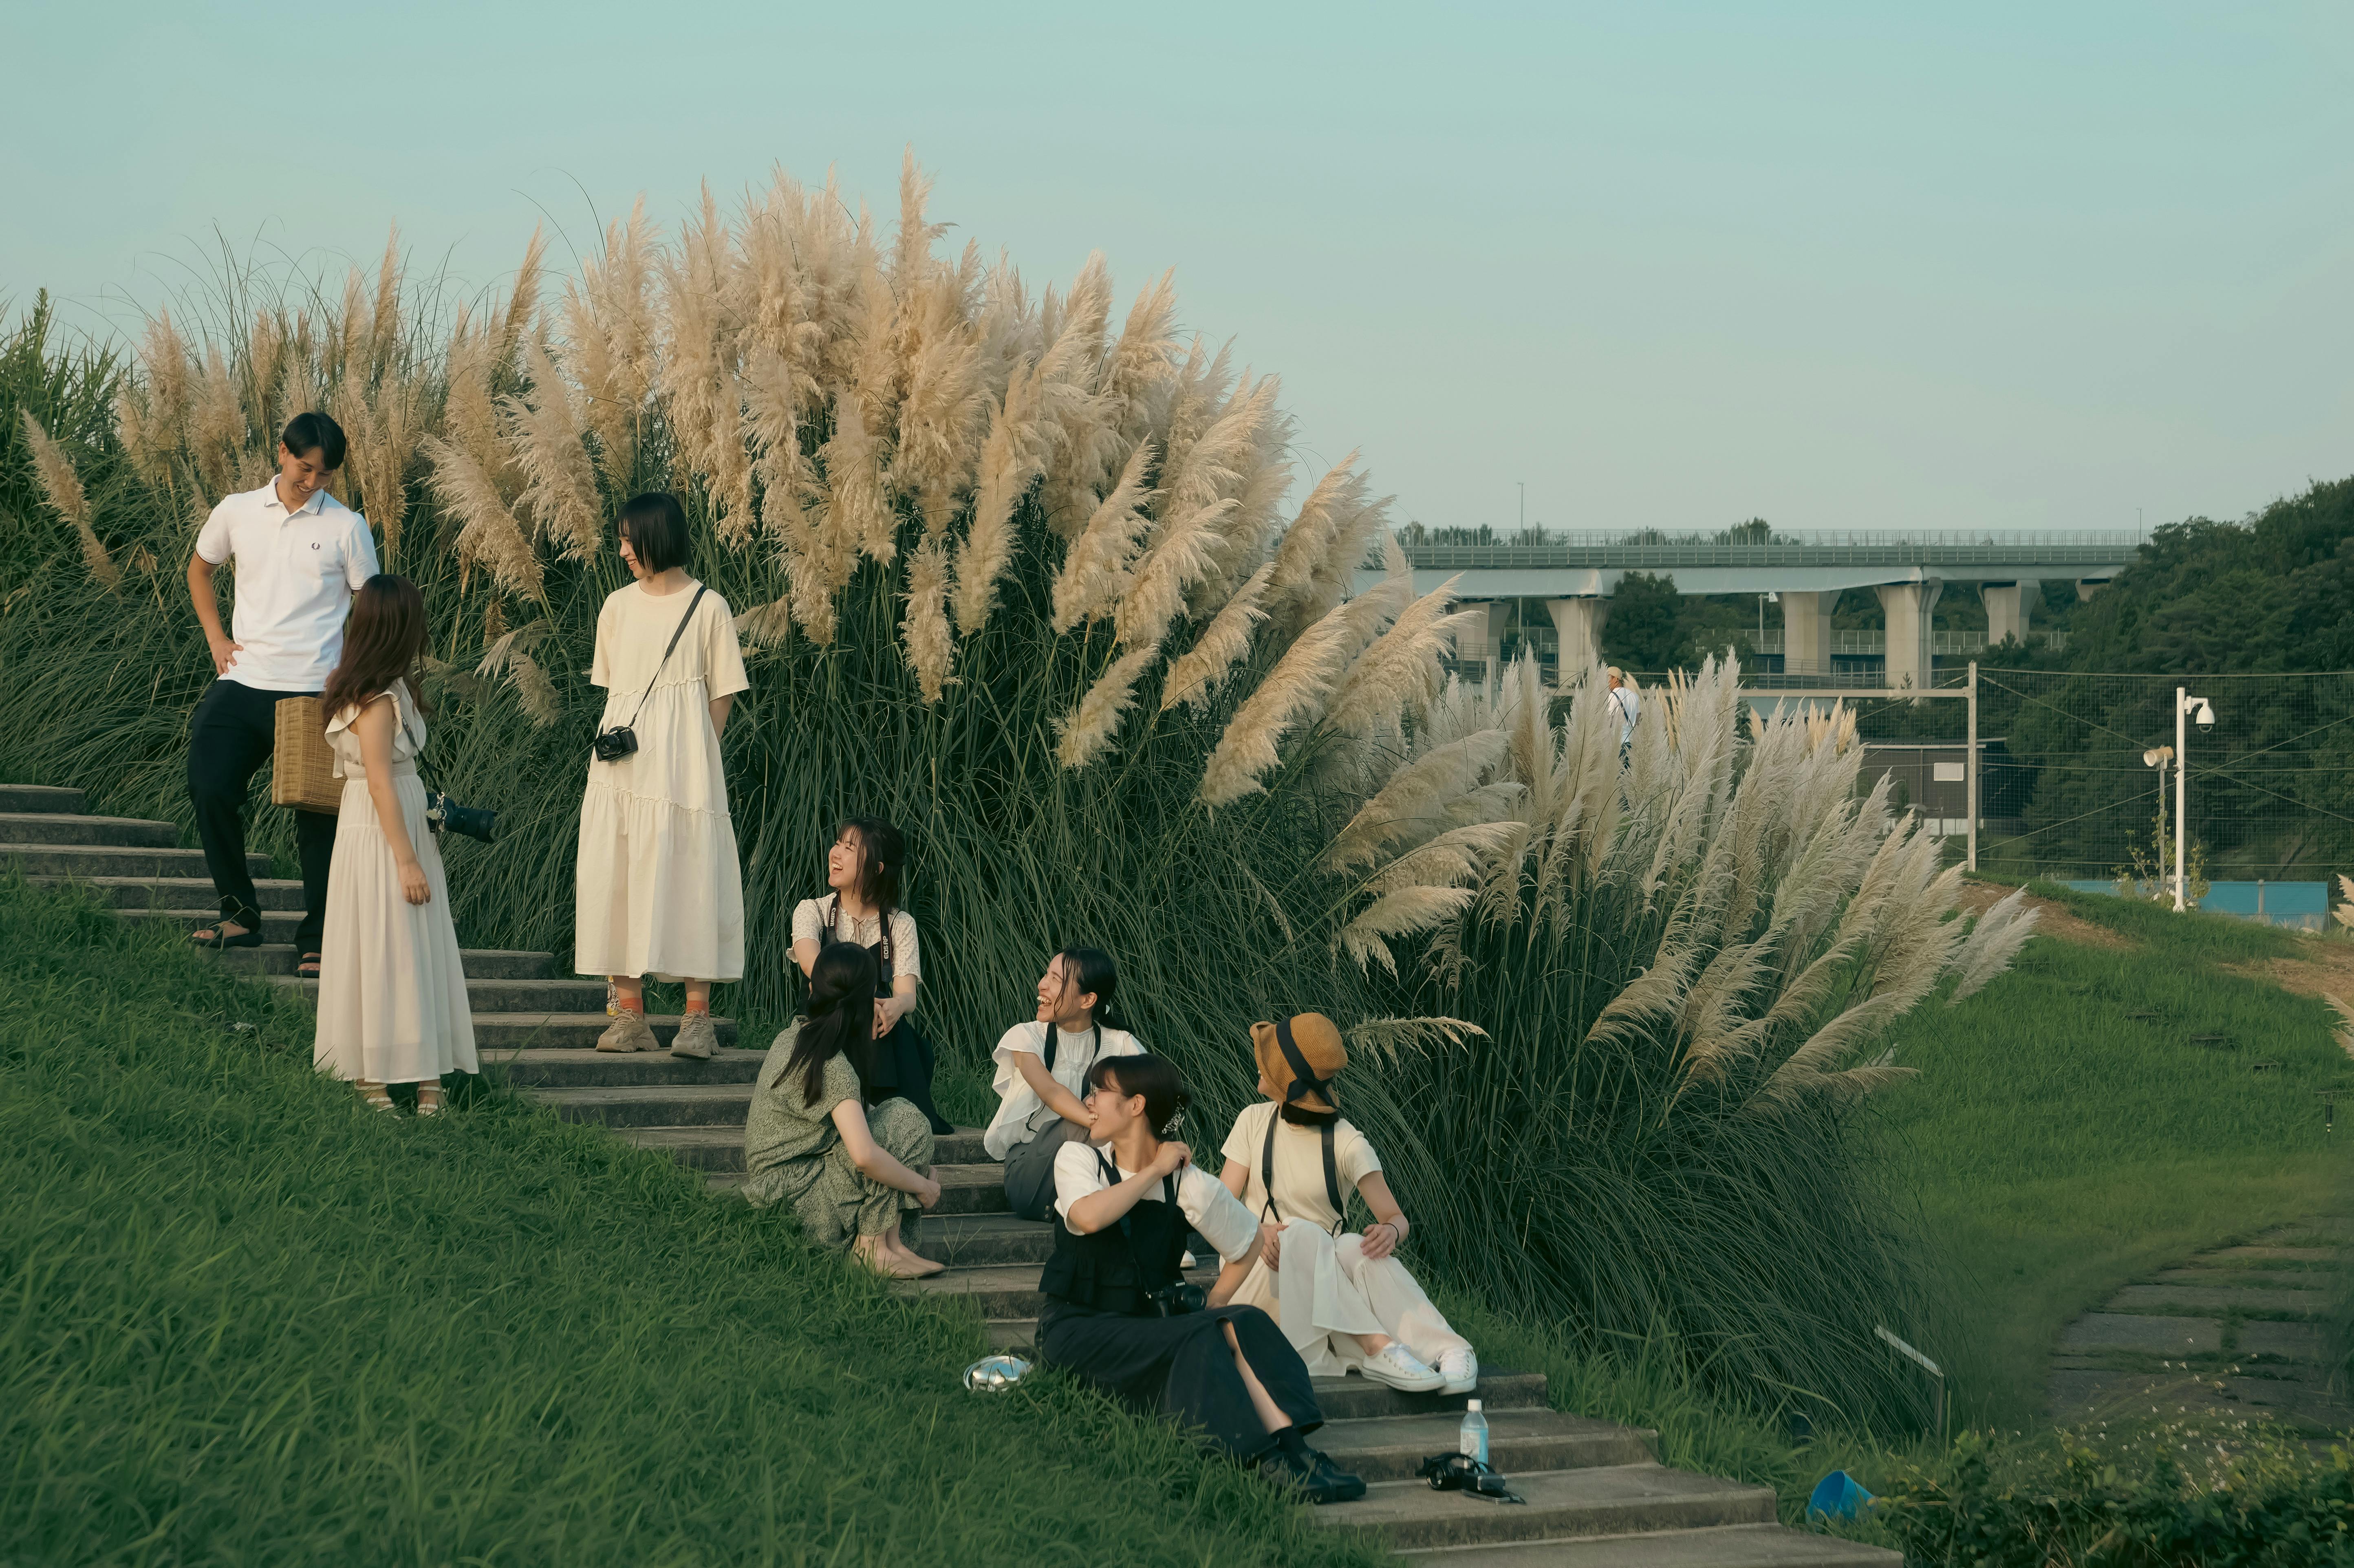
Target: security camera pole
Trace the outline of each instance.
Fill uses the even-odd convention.
[[[2174,909],[2178,912],[2186,910],[2187,870],[2187,732],[2186,722],[2195,708],[2201,727],[2211,726],[2215,718],[2209,700],[2188,694],[2187,689],[2178,687],[2176,704],[2177,734],[2174,752],[2176,779],[2175,869]]]

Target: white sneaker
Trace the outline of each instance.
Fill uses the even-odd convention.
[[[1403,1392],[1428,1392],[1439,1389],[1444,1381],[1440,1374],[1421,1362],[1401,1343],[1393,1341],[1381,1351],[1363,1359],[1357,1368],[1367,1378]]]
[[[1440,1359],[1437,1372],[1445,1380],[1440,1392],[1449,1394],[1468,1393],[1477,1386],[1479,1368],[1476,1353],[1468,1348],[1447,1351]]]

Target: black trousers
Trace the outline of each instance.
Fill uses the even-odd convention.
[[[927,1116],[936,1138],[948,1136],[956,1129],[937,1110],[931,1093],[936,1057],[930,1041],[902,1019],[884,1038],[871,1043],[864,1078],[866,1101],[870,1106],[894,1097],[907,1098]]]
[[[1042,1361],[1066,1370],[1142,1411],[1162,1414],[1200,1433],[1206,1442],[1241,1460],[1256,1460],[1275,1446],[1237,1371],[1221,1325],[1231,1324],[1244,1359],[1281,1413],[1304,1436],[1324,1421],[1304,1362],[1275,1321],[1258,1308],[1230,1306],[1172,1318],[1136,1317],[1096,1311],[1049,1298],[1041,1315],[1037,1343]]]
[[[247,862],[243,810],[253,776],[274,752],[276,703],[282,697],[319,694],[264,691],[217,678],[197,705],[192,719],[188,753],[188,783],[199,840],[218,898],[221,916],[251,930],[260,930],[260,914]],[[334,814],[296,810],[295,816],[306,911],[296,937],[297,955],[319,951],[337,820]]]

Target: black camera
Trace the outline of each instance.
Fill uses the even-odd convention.
[[[592,743],[592,751],[597,759],[607,762],[616,762],[633,754],[638,750],[638,740],[631,726],[618,726],[595,735]]]
[[[442,792],[428,791],[426,817],[431,830],[437,832],[448,831],[488,843],[493,842],[497,813],[493,810],[461,805]]]
[[[1182,1280],[1151,1292],[1145,1298],[1149,1315],[1159,1317],[1174,1317],[1201,1311],[1206,1308],[1206,1292],[1203,1287],[1191,1281]]]

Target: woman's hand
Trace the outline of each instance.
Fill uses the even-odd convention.
[[[429,883],[420,863],[412,858],[398,866],[402,893],[408,903],[412,906],[422,906],[430,902],[431,895]]]
[[[1402,1238],[1400,1226],[1392,1222],[1380,1221],[1367,1226],[1362,1234],[1363,1255],[1369,1261],[1377,1261],[1389,1256],[1394,1252]]]
[[[1264,1223],[1260,1225],[1261,1247],[1261,1256],[1270,1269],[1278,1267],[1280,1261],[1280,1246],[1283,1226]]]
[[[938,1181],[927,1176],[914,1194],[925,1210],[933,1210],[940,1202],[942,1190]]]
[[[879,1039],[889,1033],[896,1022],[899,1015],[892,999],[878,999],[874,1005],[872,1033],[874,1038]]]
[[[1191,1160],[1191,1152],[1189,1148],[1182,1142],[1172,1141],[1161,1144],[1160,1150],[1146,1172],[1158,1179],[1173,1175]]]

